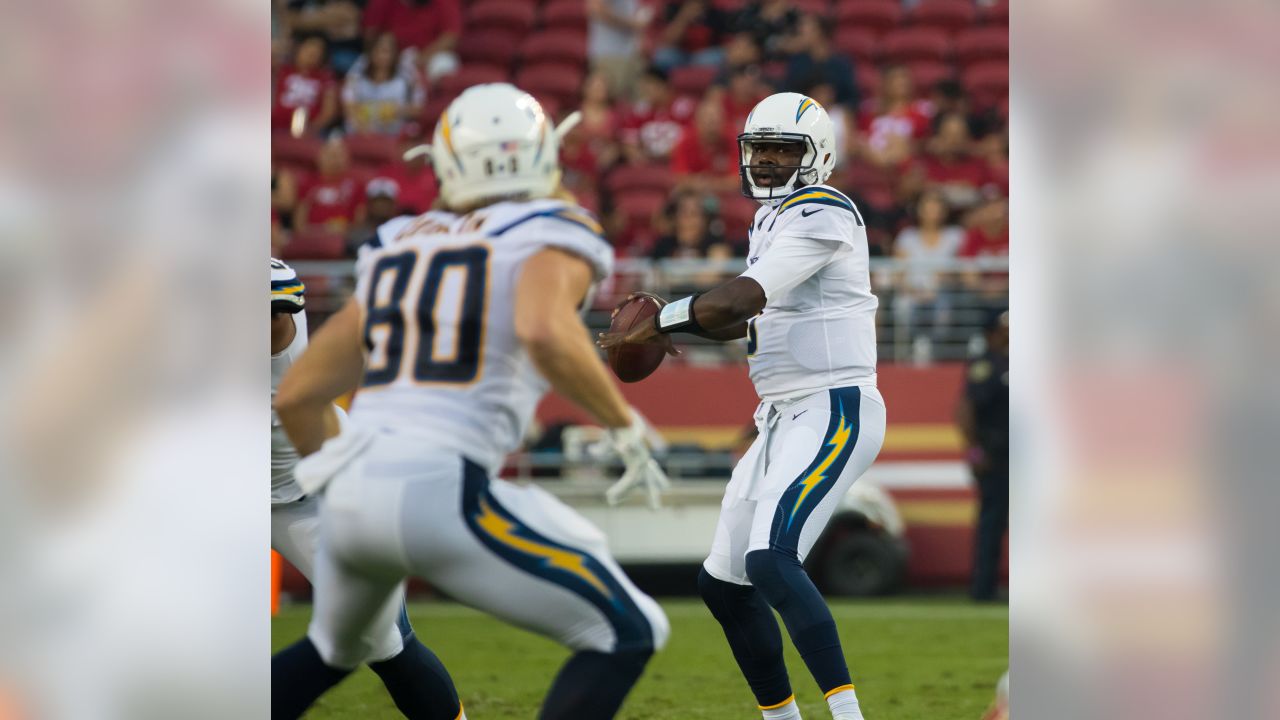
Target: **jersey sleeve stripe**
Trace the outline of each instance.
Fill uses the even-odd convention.
[[[780,209],[780,213],[793,206],[816,202],[844,208],[852,212],[853,208],[852,203],[833,193],[825,191],[811,191],[794,196],[783,202]]]
[[[549,218],[561,220],[575,224],[602,238],[604,233],[601,225],[584,212],[572,210],[567,208],[557,208],[527,215],[489,232],[489,236],[496,237],[501,235],[528,221],[540,218]]]

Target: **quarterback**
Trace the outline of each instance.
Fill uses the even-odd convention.
[[[833,125],[824,109],[810,97],[785,92],[765,98],[753,110],[739,139],[742,192],[761,203],[750,229],[748,268],[742,275],[707,292],[664,304],[653,323],[623,334],[605,333],[599,343],[606,348],[622,343],[656,343],[671,349],[671,333],[687,332],[718,340],[747,339],[750,375],[761,401],[754,419],[760,434],[735,468],[726,490],[712,548],[699,576],[699,591],[720,625],[766,720],[800,719],[783,658],[781,638],[772,610],[778,611],[795,646],[824,696],[835,720],[863,720],[832,615],[802,565],[841,498],[878,455],[883,439],[887,411],[876,385],[875,297],[870,291],[868,245],[863,220],[850,198],[825,184],[837,161]]]
[[[574,651],[550,687],[538,716],[544,720],[605,720],[612,718],[669,631],[658,604],[635,587],[609,554],[603,533],[545,490],[496,479],[505,455],[516,449],[543,394],[552,386],[597,418],[626,466],[623,487],[659,487],[668,482],[643,440],[644,422],[622,399],[587,336],[580,314],[594,285],[612,272],[613,255],[598,223],[578,205],[556,196],[559,186],[558,133],[533,97],[508,84],[485,84],[466,89],[441,115],[430,150],[446,208],[390,221],[379,228],[377,245],[360,257],[355,295],[321,330],[282,382],[274,403],[290,439],[304,457],[297,469],[298,483],[308,494],[323,491],[315,608],[307,637],[273,658],[272,690],[279,717],[295,717],[376,650],[380,629],[395,621],[403,579],[420,576],[458,601],[558,641]],[[335,438],[325,441],[324,412],[334,398],[358,386],[348,422]],[[453,720],[456,706],[414,718]]]

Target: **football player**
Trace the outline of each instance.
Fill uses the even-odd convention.
[[[747,339],[751,378],[761,401],[755,417],[759,435],[737,466],[727,487],[712,547],[698,579],[701,595],[722,629],[766,720],[800,719],[783,659],[781,637],[771,608],[777,610],[836,720],[863,720],[832,615],[801,564],[843,496],[878,454],[885,430],[885,405],[876,387],[875,297],[870,290],[867,236],[860,212],[847,196],[825,184],[837,160],[833,125],[825,110],[810,97],[782,92],[762,100],[751,112],[739,140],[742,192],[761,203],[750,229],[749,268],[740,276],[710,291],[663,305],[654,322],[627,333],[605,333],[599,341],[606,348],[622,343],[657,343],[671,350],[671,333],[687,332],[718,340]]]
[[[421,717],[430,707],[454,705],[451,720],[459,715],[460,708],[452,679],[436,656],[417,639],[404,611],[402,596],[398,621],[385,623],[378,636],[377,649],[369,656],[369,666],[381,679],[399,708],[407,714],[416,713]],[[294,471],[299,458],[273,410],[272,418],[271,546],[311,581],[315,582],[314,562],[319,532],[319,499],[302,491],[295,480]],[[307,345],[307,323],[305,311],[305,286],[292,267],[278,260],[271,259],[271,360],[273,400],[286,371]],[[331,404],[322,411],[325,437],[338,434],[341,410]]]
[[[559,187],[558,133],[535,98],[506,83],[472,86],[449,105],[439,120],[430,149],[445,208],[389,222],[379,229],[378,246],[360,256],[355,296],[319,332],[280,386],[275,404],[289,437],[304,456],[296,474],[305,492],[323,491],[315,608],[307,637],[273,659],[273,698],[281,717],[294,717],[376,649],[379,629],[395,619],[403,578],[418,575],[460,602],[556,640],[575,651],[550,687],[538,716],[546,720],[611,719],[668,633],[668,623],[658,604],[637,589],[610,556],[602,532],[544,490],[497,479],[504,456],[515,449],[549,385],[597,418],[624,463],[626,487],[650,487],[667,483],[643,438],[644,425],[609,378],[580,318],[595,283],[610,275],[614,257],[597,221],[575,203],[554,197]],[[342,433],[326,442],[324,416],[335,397],[359,387]]]

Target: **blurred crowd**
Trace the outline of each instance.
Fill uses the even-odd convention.
[[[741,196],[736,137],[753,105],[771,92],[801,91],[825,106],[836,125],[840,161],[830,183],[853,198],[866,219],[872,254],[906,259],[894,285],[906,301],[895,304],[903,322],[945,324],[948,307],[934,264],[952,258],[1008,255],[1007,4],[980,0],[650,0],[277,0],[274,31],[273,252],[288,258],[349,257],[377,224],[400,213],[428,210],[437,193],[427,159],[401,160],[402,151],[428,140],[441,110],[468,85],[506,79],[533,93],[556,120],[580,109],[584,117],[561,146],[565,186],[602,219],[620,257],[725,259],[745,255],[748,223],[759,205]],[[988,278],[971,274],[959,280],[978,290]]]

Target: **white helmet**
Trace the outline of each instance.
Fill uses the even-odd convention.
[[[576,115],[568,118],[558,130],[533,96],[506,82],[471,86],[452,102],[442,114],[435,129],[432,146],[418,146],[406,153],[406,158],[429,152],[444,202],[452,208],[464,207],[481,201],[509,198],[530,199],[550,196],[559,185],[561,174],[558,153],[559,139],[576,121]]]
[[[833,124],[824,108],[810,97],[796,93],[787,92],[771,95],[757,104],[748,117],[742,134],[738,136],[740,156],[740,173],[743,194],[766,205],[776,205],[798,188],[825,183],[834,170],[837,151]],[[763,187],[757,185],[750,169],[764,167],[752,164],[753,142],[793,142],[805,144],[805,153],[784,185]]]

